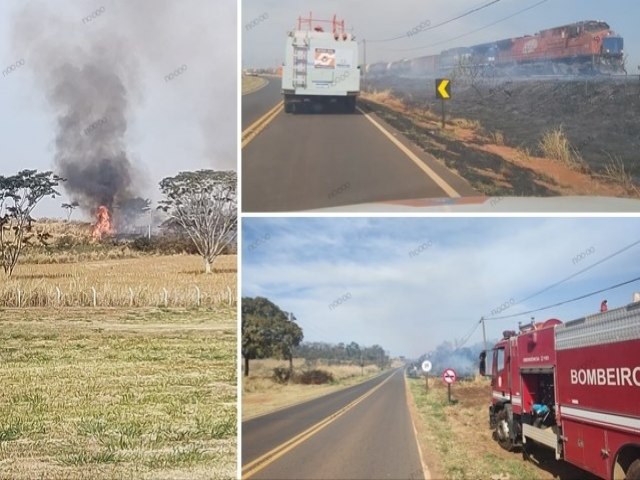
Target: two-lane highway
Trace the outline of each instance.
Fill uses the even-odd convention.
[[[272,211],[295,211],[374,202],[390,202],[418,198],[457,199],[479,196],[467,182],[434,158],[417,147],[401,134],[376,116],[360,109],[354,114],[327,112],[301,114],[284,114],[282,107],[274,108],[281,100],[278,79],[270,79],[270,83],[259,91],[243,96],[243,137],[249,128],[259,125],[258,134],[251,136],[250,141],[243,141],[242,160],[242,209],[247,212]]]
[[[243,422],[242,427],[242,444],[243,478],[286,479],[305,479],[309,478],[334,479],[388,478],[393,479],[422,479],[429,474],[424,469],[408,407],[403,372],[399,369],[382,375],[361,384],[288,408]]]

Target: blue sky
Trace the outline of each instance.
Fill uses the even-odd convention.
[[[34,72],[46,62],[50,47],[64,46],[67,62],[73,64],[79,52],[87,51],[98,36],[124,42],[126,46],[121,52],[129,99],[126,137],[127,151],[138,170],[140,194],[157,200],[158,182],[166,176],[197,168],[235,169],[237,164],[237,3],[232,0],[183,0],[179,1],[160,0],[42,1],[4,0],[0,3],[0,67],[2,71],[24,59],[24,64],[9,74],[0,75],[0,175],[12,174],[23,168],[52,169],[55,149],[56,113],[44,94],[49,85],[44,75]],[[43,202],[36,215],[65,215],[60,205],[66,198]],[[26,30],[23,12],[27,9],[33,13],[41,27]],[[169,82],[164,77],[182,65],[188,66],[183,74]],[[102,7],[102,13],[89,23],[82,20]]]
[[[488,3],[488,0],[458,0],[454,2],[442,0],[400,0],[393,2],[378,0],[369,1],[313,0],[301,4],[293,0],[243,0],[242,24],[246,25],[266,12],[269,18],[243,33],[243,66],[270,66],[283,60],[285,32],[291,29],[299,15],[307,15],[310,10],[317,18],[329,18],[334,14],[344,18],[359,39],[373,40],[394,37],[405,33],[426,20],[435,24],[478,6]],[[436,42],[450,39],[491,23],[534,4],[540,0],[502,0],[497,4],[442,27],[393,42],[382,44],[370,43],[367,52],[367,63],[438,53],[443,49],[469,45],[534,33],[540,30],[583,20],[603,20],[625,38],[626,50],[630,54],[628,72],[637,74],[640,63],[640,31],[637,27],[637,21],[640,16],[640,3],[635,0],[612,0],[607,2],[591,0],[550,0],[536,8],[490,28],[442,46],[415,51],[402,51],[398,49],[426,46]]]
[[[398,218],[394,219],[370,218],[243,218],[242,296],[267,296],[282,308],[295,313],[308,341],[355,342],[367,345],[378,343],[395,355],[419,356],[446,340],[452,341],[464,337],[479,319],[506,302],[522,299],[592,264],[640,238],[639,219],[589,218]],[[640,256],[639,245],[555,288],[503,313],[517,313],[568,299],[640,276],[637,260]],[[554,317],[565,321],[598,311],[601,300],[606,298],[611,309],[631,302],[633,291],[640,291],[640,282],[533,315],[538,322]],[[503,330],[517,328],[518,321],[529,322],[530,315],[513,319],[487,321],[487,337],[498,338]],[[469,342],[474,343],[482,339],[481,329],[477,329]],[[345,297],[338,306],[333,303]]]

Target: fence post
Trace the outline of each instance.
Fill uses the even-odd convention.
[[[133,291],[131,287],[129,287],[130,297],[130,306],[134,306],[133,305],[134,294]]]
[[[58,306],[60,306],[61,302],[61,291],[59,287],[60,286],[56,286],[57,298]]]
[[[17,305],[19,309],[21,306],[21,292],[19,288],[17,288]]]
[[[168,301],[168,293],[166,289],[167,288],[163,288],[164,296],[164,305],[166,308]]]
[[[229,305],[232,305],[232,301],[233,301],[231,288],[227,285],[227,289],[229,296]]]
[[[91,289],[92,289],[93,297],[93,306],[96,307],[97,305],[97,293],[95,287],[92,286]]]
[[[199,306],[200,306],[201,297],[201,293],[199,287],[197,286],[195,286],[196,294],[196,305]]]

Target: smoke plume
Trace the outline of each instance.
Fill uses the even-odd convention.
[[[99,205],[106,205],[111,210],[115,204],[131,197],[135,190],[138,176],[128,154],[125,136],[137,85],[135,80],[136,64],[133,52],[121,36],[98,25],[111,12],[105,7],[82,14],[73,10],[62,9],[63,14],[50,12],[43,3],[31,2],[18,13],[14,30],[16,43],[22,51],[29,51],[28,64],[54,113],[56,122],[55,137],[54,170],[68,181],[62,185],[71,199],[77,201],[85,211],[94,211]]]

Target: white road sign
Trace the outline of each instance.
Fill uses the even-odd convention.
[[[422,364],[422,370],[426,373],[432,370],[432,365],[430,361],[429,360],[425,360]]]

